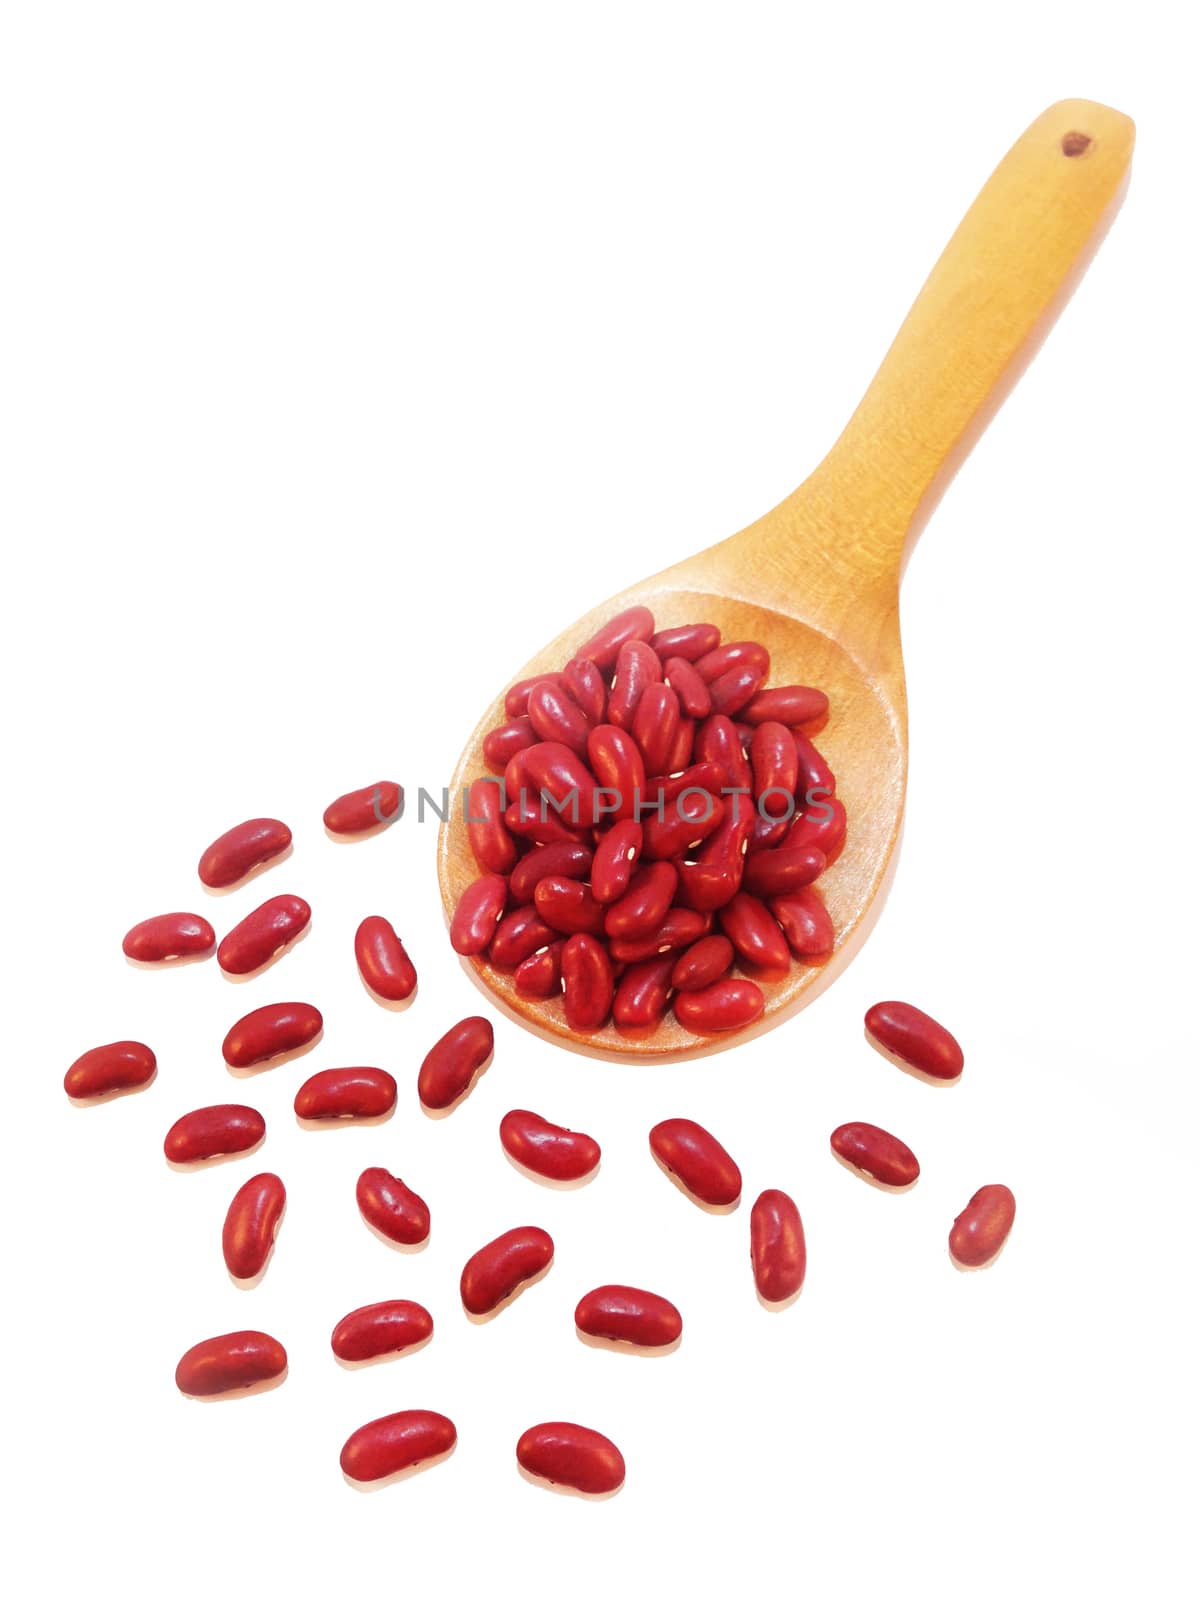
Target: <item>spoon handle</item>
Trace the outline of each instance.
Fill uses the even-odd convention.
[[[908,533],[919,528],[957,468],[1041,341],[1078,280],[1121,200],[1133,150],[1134,124],[1120,112],[1086,100],[1063,100],[1048,109],[1021,135],[985,184],[927,279],[857,410],[824,462],[799,493],[826,511],[820,520],[859,580],[874,578],[895,586]]]

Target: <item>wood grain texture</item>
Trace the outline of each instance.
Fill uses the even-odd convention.
[[[881,904],[902,821],[907,761],[907,712],[898,616],[898,589],[904,554],[958,465],[1035,350],[1096,248],[1123,195],[1133,150],[1134,124],[1119,112],[1087,101],[1067,100],[1052,106],[1028,128],[995,170],[937,262],[857,410],[824,462],[787,500],[738,534],[606,600],[530,659],[517,678],[560,668],[607,617],[636,602],[650,606],[660,628],[702,619],[720,625],[724,639],[757,638],[771,650],[771,683],[808,682],[828,691],[832,714],[818,741],[833,767],[850,818],[846,849],[819,882],[839,934],[834,955],[824,967],[794,966],[781,981],[763,984],[767,1004],[754,1030],[699,1041],[668,1016],[648,1037],[635,1037],[611,1025],[583,1037],[566,1028],[559,1001],[533,1003],[516,994],[509,974],[494,972],[481,961],[467,963],[482,986],[525,1024],[577,1049],[629,1058],[662,1058],[723,1048],[778,1022],[833,981],[866,937]],[[477,868],[468,845],[461,807],[454,807],[438,838],[439,880],[447,917]],[[470,738],[451,782],[451,800],[485,770],[479,750],[484,733],[503,720],[503,684]]]

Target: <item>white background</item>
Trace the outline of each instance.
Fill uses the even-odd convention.
[[[1175,12],[1153,4],[837,7],[42,4],[7,5],[3,45],[6,808],[6,1444],[22,1593],[449,1593],[517,1589],[578,1594],[1182,1594],[1194,1556],[1195,967],[1194,340],[1196,123]],[[1140,137],[1128,204],[1058,327],[948,495],[910,562],[902,602],[913,725],[909,821],[891,901],[866,951],[829,993],[780,1031],[709,1060],[641,1069],[574,1057],[497,1019],[495,1063],[449,1120],[422,1116],[413,1080],[428,1043],[482,1000],[446,946],[428,826],[338,847],[320,827],[330,797],[383,776],[439,785],[496,681],[597,599],[744,525],[806,475],[847,417],[941,245],[998,157],[1042,106],[1070,94],[1104,99],[1137,117]],[[258,899],[289,890],[313,902],[312,934],[265,977],[235,987],[211,963],[155,974],[126,966],[120,936],[148,913],[190,906],[225,929]],[[371,1416],[413,1404],[447,1410],[461,1435],[450,1462],[373,1495],[348,1489],[336,1464],[343,1437]],[[629,1461],[625,1490],[600,1505],[538,1490],[518,1476],[512,1446],[528,1423],[564,1415],[609,1431]],[[171,1372],[192,1341],[235,1326],[267,1327],[289,1347],[288,1381],[264,1396],[208,1407],[181,1399]],[[584,1348],[571,1325],[578,1294],[615,1278],[676,1298],[687,1325],[679,1353],[654,1361]],[[749,1192],[733,1217],[706,1216],[667,1184],[645,1149],[650,1124],[675,1113],[708,1123],[740,1159]],[[505,1226],[547,1225],[559,1248],[550,1276],[485,1328],[468,1325],[456,1297],[465,1255]],[[927,1006],[959,1033],[969,1060],[960,1086],[939,1093],[894,1070],[862,1041],[865,1006],[893,995]],[[593,1132],[605,1147],[597,1181],[565,1195],[532,1184],[502,1158],[495,1125],[516,1104]],[[810,1240],[806,1291],[782,1316],[759,1308],[747,1265],[748,1202],[767,1184],[797,1196]],[[381,1129],[301,1132],[289,1104],[308,1070],[358,1061],[389,1067],[402,1082],[398,1113]],[[317,1053],[246,1083],[225,1073],[219,1040],[241,1011],[280,997],[317,1001],[327,1020]],[[270,1124],[262,1155],[187,1177],[165,1168],[160,1138],[182,1110],[230,1097],[258,1104]],[[425,1301],[438,1323],[429,1349],[368,1371],[341,1371],[327,1348],[332,1324],[355,1304],[399,1294]],[[290,1205],[266,1280],[247,1294],[225,1276],[218,1239],[227,1197],[263,1166],[285,1177]],[[224,826],[263,812],[292,822],[294,857],[229,899],[201,892],[194,861]],[[80,1112],[61,1093],[64,1067],[91,1044],[132,1035],[154,1044],[161,1072],[148,1093]],[[430,1200],[433,1243],[412,1257],[387,1251],[355,1213],[354,1176],[380,1161]],[[353,969],[352,930],[371,911],[396,920],[422,973],[418,1000],[401,1016],[373,1004]],[[895,1128],[923,1159],[915,1191],[883,1196],[831,1160],[828,1131],[853,1117]],[[986,1181],[1014,1187],[1017,1227],[992,1272],[957,1275],[944,1250],[950,1219]]]

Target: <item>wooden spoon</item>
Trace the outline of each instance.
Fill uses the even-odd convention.
[[[571,1047],[623,1057],[669,1057],[718,1048],[776,1023],[843,970],[871,928],[901,827],[907,766],[907,710],[898,616],[898,587],[906,550],[956,469],[1048,330],[1102,237],[1123,196],[1135,138],[1131,119],[1100,104],[1071,99],[1050,107],[1023,133],[986,183],[928,278],[860,405],[826,459],[788,499],[740,533],[604,601],[530,659],[517,678],[560,669],[607,618],[636,603],[651,607],[659,628],[700,620],[718,624],[725,640],[757,638],[771,651],[770,683],[810,683],[828,692],[832,714],[818,741],[835,771],[850,820],[846,848],[819,882],[838,933],[835,954],[823,968],[794,964],[782,980],[765,984],[766,1010],[754,1029],[699,1041],[669,1015],[645,1038],[618,1031],[612,1024],[583,1036],[567,1028],[560,1001],[530,1001],[515,992],[511,976],[474,961],[477,977],[519,1020]],[[454,773],[451,810],[439,836],[439,880],[447,916],[478,871],[468,843],[461,802],[466,786],[486,771],[479,748],[486,731],[504,720],[502,692],[474,731]]]

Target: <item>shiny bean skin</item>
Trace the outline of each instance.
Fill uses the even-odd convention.
[[[522,715],[491,730],[483,739],[482,752],[485,762],[491,771],[498,774],[503,773],[514,754],[533,745],[538,737],[528,716]]]
[[[590,829],[598,819],[595,792],[596,784],[587,766],[573,750],[561,742],[550,741],[538,744],[525,753],[523,767],[532,793],[530,797],[539,810],[544,810],[569,828]],[[553,808],[542,797],[544,792],[556,803]]]
[[[607,1018],[611,1007],[614,983],[611,961],[603,945],[594,937],[586,933],[577,933],[568,939],[561,956],[564,1013],[569,1027],[577,1031],[592,1031],[601,1027]]]
[[[713,712],[735,718],[748,704],[760,689],[764,674],[751,664],[747,663],[731,668],[709,683]]]
[[[638,808],[639,817],[666,815],[668,808],[687,791],[692,789],[704,791],[715,799],[720,799],[725,781],[724,770],[717,762],[706,761],[692,764],[668,776],[657,777],[645,785]]]
[[[676,898],[681,906],[705,914],[713,912],[729,902],[738,891],[742,874],[740,862],[735,868],[701,862],[680,861],[678,865],[679,885]]]
[[[706,791],[694,788],[685,790],[663,805],[661,817],[657,812],[648,813],[644,819],[644,854],[648,862],[679,857],[717,832],[722,826],[726,813],[724,802]]]
[[[624,645],[618,655],[612,685],[607,698],[604,719],[605,723],[628,731],[632,730],[635,713],[643,693],[652,684],[660,681],[662,674],[661,661],[649,645],[634,641]]]
[[[818,848],[825,854],[830,865],[837,858],[845,838],[847,821],[845,808],[841,800],[834,796],[823,796],[810,807],[798,813],[793,820],[787,838],[787,848]]]
[[[137,924],[125,935],[122,946],[125,957],[141,963],[155,964],[206,955],[212,951],[216,943],[215,931],[207,920],[193,913],[179,912],[158,915]]]
[[[613,1020],[619,1027],[632,1028],[650,1027],[656,1024],[668,1009],[671,990],[671,975],[675,962],[674,952],[630,964],[617,982],[612,1008]]]
[[[410,997],[417,985],[417,972],[392,924],[382,916],[369,916],[361,922],[356,932],[354,946],[357,965],[364,982],[376,997],[388,1002],[402,1001]]]
[[[541,948],[555,942],[555,933],[543,920],[533,904],[517,908],[501,919],[488,950],[488,959],[497,970],[514,970]]]
[[[234,976],[244,976],[258,971],[297,938],[307,927],[311,919],[311,909],[307,902],[295,895],[278,895],[266,901],[245,917],[227,933],[218,946],[217,959],[222,970]]]
[[[91,1101],[141,1088],[154,1078],[157,1068],[156,1057],[151,1048],[137,1041],[117,1041],[88,1050],[73,1062],[64,1076],[63,1085],[67,1097],[80,1101]]]
[[[750,792],[752,784],[751,768],[734,724],[729,716],[713,715],[703,720],[698,727],[695,745],[695,758],[700,761],[713,762],[721,768],[724,774],[724,787]]]
[[[514,984],[518,993],[530,998],[547,998],[561,994],[561,955],[566,941],[556,941],[528,957],[514,970]]]
[[[234,1104],[223,1104],[204,1107],[184,1115],[172,1125],[164,1141],[164,1155],[174,1165],[191,1165],[217,1157],[244,1152],[260,1144],[265,1137],[266,1125],[260,1113],[252,1107]]]
[[[253,1010],[234,1023],[223,1041],[222,1052],[227,1065],[236,1069],[245,1069],[259,1065],[273,1058],[302,1048],[317,1038],[323,1027],[323,1016],[315,1006],[301,1002],[279,1002]]]
[[[760,811],[773,818],[784,816],[791,818],[795,810],[795,793],[799,777],[799,763],[794,739],[790,730],[782,722],[766,720],[756,728],[750,746],[750,754],[754,792]]]
[[[615,1492],[625,1480],[625,1461],[614,1443],[603,1434],[575,1423],[555,1421],[538,1424],[523,1433],[517,1443],[516,1452],[518,1463],[528,1474],[588,1495],[602,1495]]]
[[[632,723],[632,732],[642,752],[645,769],[648,775],[655,776],[669,771],[673,749],[680,724],[680,709],[678,697],[673,689],[663,683],[652,683],[646,687],[639,699]]]
[[[729,1206],[736,1202],[741,1193],[742,1181],[740,1170],[724,1147],[704,1128],[690,1119],[676,1118],[659,1122],[649,1134],[650,1147],[655,1156],[698,1201],[711,1206]]]
[[[506,826],[503,787],[494,778],[480,778],[471,783],[468,793],[467,835],[475,858],[483,872],[503,875],[509,872],[517,861],[517,847]]]
[[[546,673],[535,677],[521,680],[508,690],[505,697],[505,713],[511,722],[527,715],[530,693],[537,684],[546,681],[561,682],[561,673]]]
[[[602,724],[590,731],[588,743],[589,762],[598,784],[610,794],[599,797],[599,803],[613,808],[605,813],[616,822],[636,818],[637,797],[646,790],[646,771],[640,748],[630,732],[609,724]]]
[[[762,991],[754,981],[725,978],[703,990],[677,994],[674,1005],[675,1017],[685,1029],[698,1035],[735,1030],[746,1026],[761,1016],[765,1001]]]
[[[592,1172],[599,1163],[601,1152],[599,1144],[589,1135],[553,1124],[537,1114],[526,1110],[513,1109],[504,1116],[499,1126],[499,1135],[503,1148],[514,1161],[541,1177],[558,1182],[577,1181]]]
[[[376,1166],[365,1169],[356,1182],[356,1199],[360,1212],[367,1223],[393,1242],[408,1246],[422,1243],[429,1237],[431,1222],[429,1208],[425,1201],[398,1178],[384,1168]]]
[[[697,725],[694,718],[681,716],[675,738],[668,756],[667,771],[673,773],[682,770],[691,762]]]
[[[448,1417],[434,1411],[411,1409],[384,1416],[362,1425],[346,1440],[339,1457],[342,1473],[355,1483],[375,1482],[447,1454],[455,1447],[457,1436],[455,1425]]]
[[[980,1188],[956,1218],[949,1235],[949,1249],[952,1259],[960,1266],[973,1269],[985,1266],[993,1260],[1006,1242],[1015,1217],[1015,1198],[1011,1190],[1003,1184],[991,1184]]]
[[[526,791],[510,804],[504,814],[504,826],[516,837],[541,846],[557,843],[582,843],[582,830],[567,825],[552,804],[545,800],[536,792]]]
[[[576,754],[581,756],[586,752],[589,729],[588,718],[563,685],[547,680],[535,684],[530,692],[527,713],[534,728],[540,739],[564,744]]]
[[[703,656],[716,649],[720,642],[720,629],[713,624],[699,623],[666,629],[653,635],[650,641],[651,646],[664,661],[670,657],[681,658],[693,664]]]
[[[303,1083],[295,1096],[294,1109],[296,1116],[303,1121],[369,1119],[385,1116],[394,1107],[397,1091],[396,1080],[383,1069],[368,1067],[329,1068],[316,1073]]]
[[[288,849],[292,841],[292,832],[281,820],[270,818],[254,818],[237,825],[220,836],[205,850],[198,863],[198,874],[204,886],[215,889],[231,888],[261,866]]]
[[[827,863],[823,852],[813,847],[782,847],[756,852],[746,859],[744,878],[746,889],[762,898],[789,894],[813,883],[825,869]]]
[[[331,802],[323,814],[324,825],[329,832],[342,836],[353,836],[369,832],[383,825],[396,821],[403,812],[403,787],[393,781],[383,780],[361,789],[349,792]]]
[[[450,942],[453,950],[462,957],[480,956],[492,941],[508,898],[509,883],[502,875],[485,874],[469,884],[458,900],[450,925]]]
[[[752,1267],[756,1288],[763,1300],[775,1305],[788,1300],[802,1288],[806,1271],[806,1244],[801,1218],[795,1202],[780,1189],[768,1189],[761,1193],[752,1207],[750,1223]]]
[[[177,1365],[175,1379],[178,1389],[187,1396],[205,1398],[257,1386],[279,1377],[287,1370],[287,1356],[284,1347],[272,1336],[258,1331],[246,1330],[221,1335],[201,1341],[186,1352]]]
[[[655,956],[684,949],[711,930],[711,916],[685,908],[676,908],[669,911],[657,928],[634,939],[614,938],[610,940],[610,953],[613,960],[624,962],[643,962]]]
[[[648,641],[655,630],[653,614],[645,606],[634,606],[610,619],[576,653],[576,658],[592,659],[602,672],[612,672],[621,646],[631,640]]]
[[[508,880],[507,890],[515,906],[532,903],[538,882],[549,876],[576,880],[587,879],[593,868],[593,852],[584,844],[573,842],[562,842],[540,846],[531,850],[518,861]]]
[[[756,726],[772,720],[781,723],[790,728],[819,719],[827,714],[829,707],[828,696],[819,689],[798,685],[790,685],[760,690],[746,706],[742,713],[743,720]]]
[[[796,748],[799,774],[796,793],[808,804],[833,795],[836,789],[836,778],[830,767],[812,741],[800,731],[792,730]]]
[[[587,1336],[649,1348],[661,1348],[675,1343],[682,1334],[682,1318],[676,1307],[666,1298],[645,1290],[621,1285],[603,1285],[589,1292],[580,1299],[575,1310],[575,1322],[578,1329]]]
[[[891,1054],[927,1076],[946,1081],[956,1080],[963,1072],[964,1058],[961,1046],[950,1032],[917,1007],[898,1001],[885,1001],[873,1005],[865,1015],[865,1025],[872,1038]]]
[[[765,647],[756,641],[732,641],[715,648],[695,661],[696,670],[705,682],[710,685],[719,677],[732,669],[749,666],[758,671],[761,677],[765,678],[769,672],[770,660],[769,654]]]
[[[580,932],[598,934],[603,930],[605,909],[593,896],[588,884],[554,876],[541,879],[535,891],[534,903],[538,913],[547,924],[557,932],[568,936]]]
[[[467,1093],[477,1074],[492,1055],[494,1047],[494,1030],[487,1018],[470,1016],[456,1023],[433,1045],[424,1058],[418,1076],[418,1094],[423,1105],[430,1110],[443,1110],[452,1106]]]
[[[222,1231],[222,1247],[225,1264],[232,1277],[240,1281],[254,1279],[262,1272],[270,1256],[286,1202],[284,1183],[274,1173],[261,1173],[253,1177],[238,1190],[229,1206]]]
[[[830,915],[816,888],[809,887],[769,899],[770,911],[781,927],[787,943],[794,955],[806,962],[822,962],[832,954],[837,938]]]
[[[465,1309],[473,1316],[486,1315],[501,1305],[526,1281],[542,1272],[553,1261],[554,1245],[550,1235],[540,1227],[524,1226],[509,1230],[491,1241],[470,1257],[463,1269],[460,1282],[460,1294]]]
[[[679,876],[674,865],[664,861],[645,866],[635,873],[626,892],[608,910],[605,917],[605,931],[610,939],[638,939],[654,931],[664,920],[673,900]]]
[[[740,794],[728,795],[720,827],[704,841],[696,859],[705,864],[721,866],[733,874],[740,884],[750,838],[757,820],[757,814],[748,795]]]
[[[394,1299],[362,1306],[350,1312],[337,1323],[330,1339],[334,1355],[342,1362],[361,1363],[397,1353],[423,1343],[432,1336],[434,1326],[432,1317],[426,1308],[413,1300]]]
[[[741,890],[717,915],[722,929],[732,943],[740,959],[765,975],[778,975],[786,972],[790,964],[790,954],[787,942],[772,914],[760,899]]]
[[[603,721],[607,692],[607,685],[604,677],[595,663],[589,660],[577,659],[567,664],[562,673],[563,685],[575,703],[582,711],[590,724],[594,725]]]
[[[856,1122],[843,1125],[834,1130],[829,1142],[833,1151],[847,1163],[887,1187],[906,1188],[918,1179],[920,1168],[916,1156],[899,1138],[869,1123]]]
[[[674,656],[664,661],[663,678],[677,694],[682,711],[690,718],[703,718],[708,716],[712,709],[711,695],[708,686],[692,664],[682,657]]]
[[[772,851],[784,843],[790,826],[790,820],[788,814],[775,819],[765,815],[756,808],[747,846],[747,857],[759,852]]]
[[[641,853],[644,835],[641,823],[631,820],[616,823],[598,842],[591,864],[590,887],[594,899],[602,905],[608,905],[620,899],[628,888]]]
[[[729,939],[722,935],[711,935],[699,940],[674,961],[670,981],[671,987],[682,992],[689,992],[709,987],[725,975],[734,960],[734,948]]]

